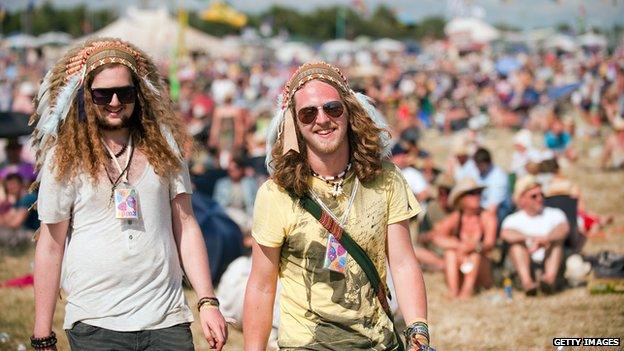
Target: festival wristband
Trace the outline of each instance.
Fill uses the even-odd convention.
[[[200,311],[202,307],[214,307],[219,308],[219,302],[217,298],[215,297],[203,297],[198,301],[197,306],[198,311]]]

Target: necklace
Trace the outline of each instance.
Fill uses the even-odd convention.
[[[122,148],[119,152],[114,154],[115,158],[119,158],[120,156],[124,154],[127,149],[128,145],[128,143],[125,143]],[[106,155],[110,158],[109,159],[111,158],[110,155]]]
[[[343,184],[347,174],[351,167],[351,162],[349,162],[346,167],[342,172],[335,176],[331,176],[327,177],[321,175],[317,173],[312,170],[312,175],[326,182],[327,184],[332,186],[331,193],[333,197],[337,197],[343,193]]]

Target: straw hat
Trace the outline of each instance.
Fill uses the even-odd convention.
[[[448,189],[452,189],[454,187],[455,183],[455,182],[452,176],[448,174],[444,173],[437,176],[435,181],[434,184],[436,187],[443,187]]]
[[[466,139],[461,137],[457,137],[453,142],[451,147],[451,151],[454,156],[469,155],[470,151],[468,143]]]
[[[519,197],[527,191],[535,187],[541,185],[537,181],[535,177],[531,175],[526,175],[517,180],[515,184],[513,195],[513,201],[517,204]]]
[[[449,196],[449,201],[455,208],[457,205],[457,203],[462,196],[468,193],[476,190],[480,191],[486,188],[477,184],[472,178],[466,178],[459,181],[453,188]]]

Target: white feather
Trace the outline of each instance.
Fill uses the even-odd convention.
[[[174,154],[181,160],[182,156],[178,145],[171,131],[167,126],[161,125],[160,128],[162,134],[165,138]]]
[[[142,80],[145,85],[154,95],[159,96],[161,95],[160,92],[147,76],[143,76]]]
[[[276,109],[269,125],[267,133],[266,148],[266,159],[265,161],[267,169],[272,176],[274,169],[270,165],[272,158],[272,149],[274,145],[279,137],[281,132],[281,126],[284,119],[285,113],[285,109],[281,108],[283,99],[281,94],[280,94],[277,101],[277,109]]]
[[[42,115],[38,124],[37,127],[42,133],[47,134],[56,135],[60,121],[65,119],[67,115],[80,84],[81,78],[78,73],[70,78],[68,82],[61,89],[53,106],[47,115]]]
[[[369,116],[377,126],[379,128],[389,131],[388,123],[383,115],[373,106],[371,102],[371,98],[363,94],[359,93],[354,93],[357,99],[360,103]],[[382,153],[381,155],[382,159],[388,159],[391,155],[391,141],[390,136],[388,132],[383,132],[380,136],[381,141]]]

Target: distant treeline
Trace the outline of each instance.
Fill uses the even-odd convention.
[[[248,15],[248,26],[258,29],[262,27],[269,28],[271,36],[284,31],[296,39],[316,41],[331,39],[341,36],[351,39],[363,35],[373,38],[386,37],[400,39],[440,38],[444,36],[443,30],[445,21],[442,17],[430,17],[413,24],[406,24],[400,21],[392,9],[383,5],[368,13],[352,8],[328,7],[309,12],[300,12],[291,8],[274,6],[262,13],[255,15]],[[0,22],[3,35],[19,32],[29,32],[34,35],[50,31],[59,31],[66,32],[74,36],[80,36],[99,29],[114,21],[119,16],[115,10],[90,10],[83,5],[71,8],[57,8],[46,2],[40,6],[11,13],[6,12]],[[189,17],[189,25],[213,35],[220,36],[231,34],[239,34],[241,30],[225,24],[200,20],[198,12],[190,12]]]

